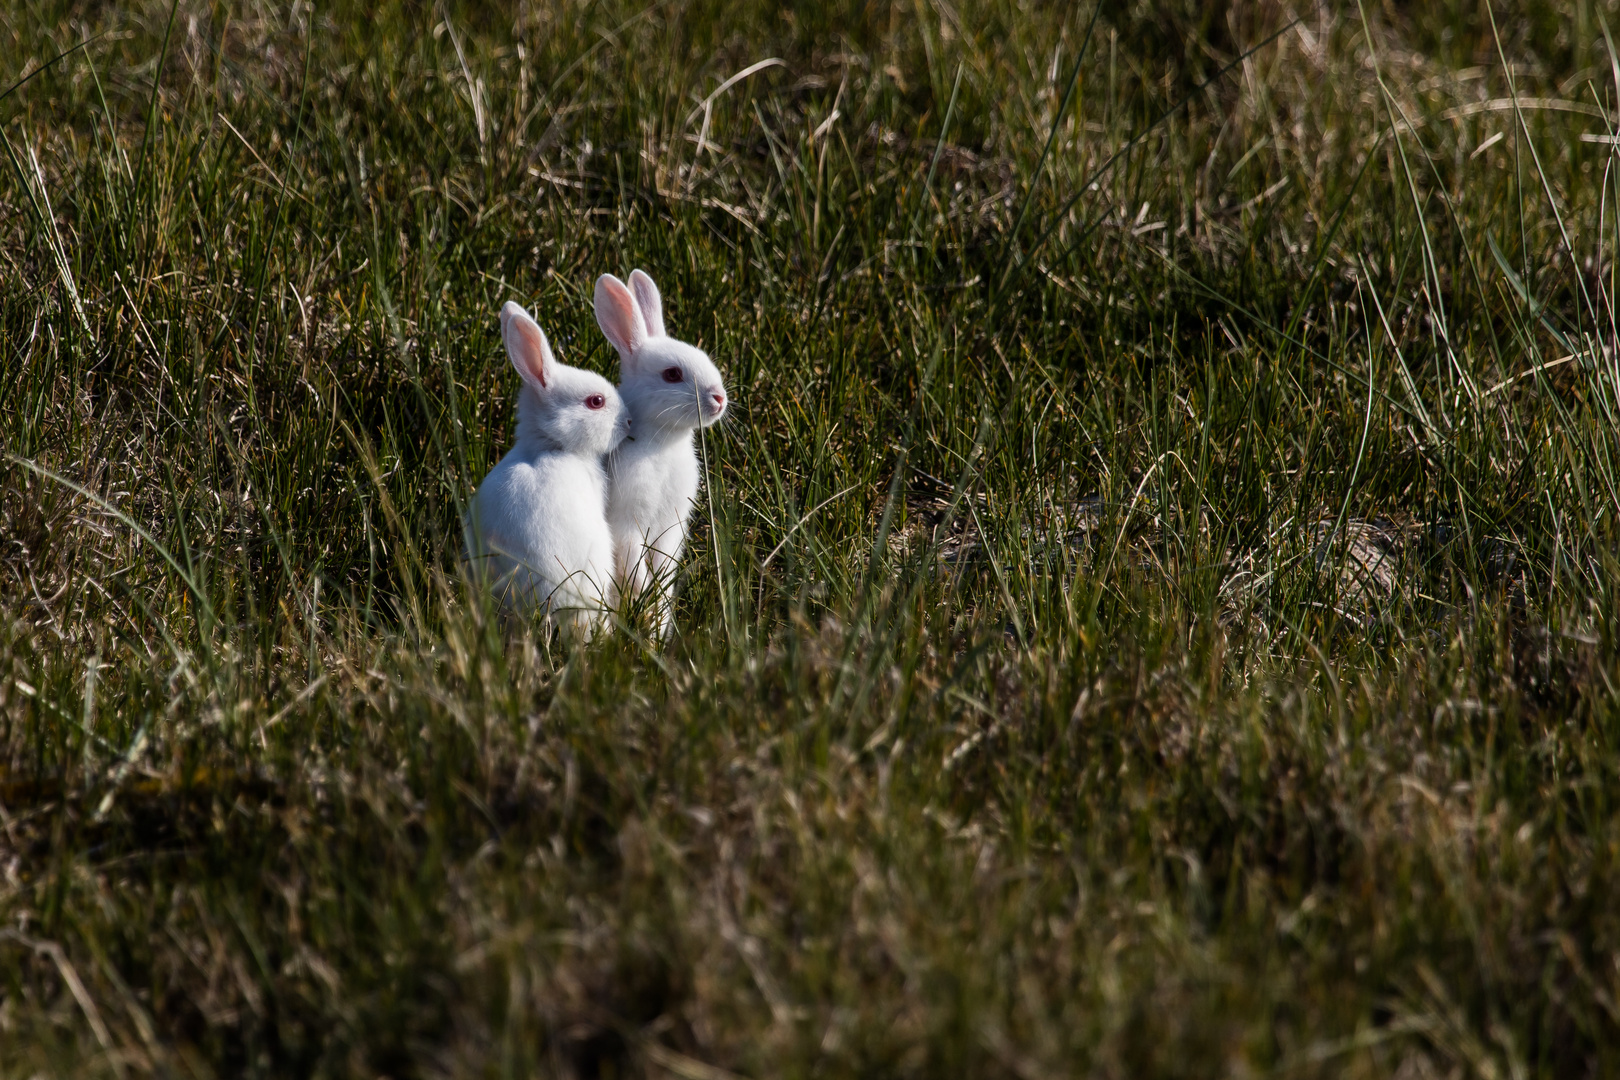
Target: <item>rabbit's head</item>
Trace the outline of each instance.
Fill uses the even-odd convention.
[[[549,450],[598,457],[613,450],[630,431],[631,419],[617,390],[608,380],[591,372],[558,363],[542,330],[521,305],[508,301],[500,312],[502,335],[509,357],[524,382],[519,396],[517,443],[528,443],[537,450]]]
[[[659,292],[651,277],[639,269],[632,272],[629,287],[612,275],[603,274],[595,284],[595,313],[599,325],[622,359],[620,392],[635,419],[637,432],[680,431],[709,426],[723,417],[728,401],[720,372],[704,351],[666,335]]]

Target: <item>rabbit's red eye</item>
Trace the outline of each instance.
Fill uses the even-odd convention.
[[[683,379],[683,373],[681,368],[673,366],[666,369],[662,372],[662,378],[668,383],[680,383]]]
[[[588,409],[599,410],[605,407],[605,395],[597,394],[586,398],[584,403]]]

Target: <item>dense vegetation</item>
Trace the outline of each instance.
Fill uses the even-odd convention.
[[[1614,1],[1289,6],[1276,0],[718,4],[705,0],[474,3],[32,2],[0,10],[0,572],[0,1077],[362,1075],[1599,1077],[1620,1068],[1620,424],[1614,285],[1620,234]],[[721,364],[734,412],[702,441],[706,482],[670,642],[650,641],[639,611],[584,648],[503,620],[462,581],[460,511],[511,438],[517,378],[501,355],[495,313],[507,298],[530,304],[566,362],[616,373],[588,305],[594,276],[641,266],[659,279],[672,328]]]

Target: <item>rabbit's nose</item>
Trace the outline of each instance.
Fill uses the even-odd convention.
[[[723,393],[719,392],[713,392],[711,396],[717,408],[723,408],[725,404],[725,397]]]

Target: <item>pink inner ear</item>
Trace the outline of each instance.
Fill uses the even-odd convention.
[[[616,281],[605,281],[602,293],[607,302],[602,328],[615,346],[624,354],[629,354],[640,348],[647,336],[640,312],[631,293],[623,284]]]
[[[547,387],[545,367],[545,358],[546,346],[543,336],[537,325],[527,320],[515,320],[513,328],[519,340],[514,357],[532,379],[542,387]]]

